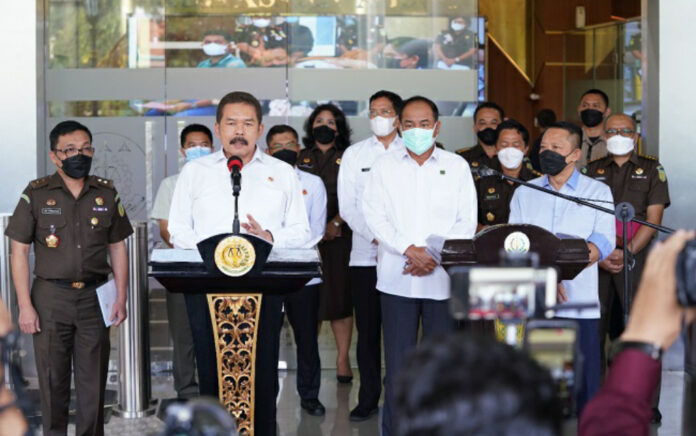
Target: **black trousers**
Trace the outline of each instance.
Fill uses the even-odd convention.
[[[297,356],[297,390],[301,399],[306,400],[318,399],[321,377],[321,367],[318,346],[318,336],[317,338],[319,296],[320,284],[306,286],[299,291],[287,295],[285,302],[285,311],[294,334]]]
[[[256,345],[255,408],[255,435],[261,436],[276,435],[276,401],[278,390],[279,333],[282,326],[282,306],[285,296],[281,295],[265,294],[262,299]],[[195,339],[194,343],[199,377],[199,390],[202,395],[218,398],[217,358],[216,356],[212,325],[205,294],[185,294],[188,314],[192,332]]]
[[[166,303],[169,328],[173,344],[173,369],[174,387],[179,398],[189,398],[198,396],[198,385],[196,379],[196,374],[194,344],[187,313],[184,294],[180,293],[174,293],[166,291]]]
[[[355,315],[355,323],[358,334],[356,354],[360,378],[360,385],[358,399],[358,405],[367,410],[377,407],[381,393],[382,384],[381,369],[381,351],[382,321],[380,295],[376,288],[377,276],[376,267],[350,267],[350,279]]]
[[[49,436],[67,435],[71,386],[71,373],[74,368],[76,396],[76,436],[100,436],[104,434],[104,399],[110,349],[109,330],[105,325],[94,286],[79,290],[62,288],[38,278],[33,283],[31,298],[38,315],[41,331],[33,335],[33,339],[40,393],[43,434]]]

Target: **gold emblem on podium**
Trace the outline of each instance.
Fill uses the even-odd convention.
[[[511,253],[525,253],[529,251],[531,244],[529,239],[527,235],[521,232],[517,231],[512,233],[507,236],[504,242],[504,248],[506,252]]]
[[[246,239],[240,236],[234,235],[222,239],[218,244],[215,251],[215,264],[222,273],[228,276],[234,277],[238,277],[242,276],[251,270],[255,264],[256,256],[255,250],[252,244]]]

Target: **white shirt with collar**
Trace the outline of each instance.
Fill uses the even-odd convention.
[[[353,232],[349,266],[377,266],[377,244],[371,242],[376,238],[365,221],[361,206],[363,192],[372,167],[376,160],[389,152],[405,150],[401,137],[397,133],[387,150],[375,135],[350,146],[345,150],[341,160],[341,164],[338,177],[338,193],[339,207],[341,218],[348,223]]]
[[[324,235],[327,219],[327,196],[325,187],[321,178],[305,171],[295,168],[297,174],[301,185],[304,200],[310,226],[311,240],[307,245],[313,246],[320,242]],[[322,278],[314,278],[307,283],[306,286],[318,284],[322,282]]]
[[[407,257],[403,254],[410,245],[425,246],[428,236],[437,235],[445,238],[471,239],[475,233],[477,225],[477,198],[473,179],[467,161],[455,154],[435,147],[433,153],[423,165],[419,166],[406,150],[387,154],[376,161],[372,168],[363,194],[362,207],[367,225],[378,241],[377,289],[386,293],[403,297],[442,300],[450,298],[450,277],[440,265],[429,275],[419,277],[402,274]]]
[[[168,225],[172,243],[176,248],[195,249],[198,242],[214,235],[231,232],[234,215],[234,201],[230,176],[225,155],[222,150],[189,162],[182,170],[174,191]],[[241,170],[242,182],[239,200],[239,222],[247,222],[247,214],[251,214],[261,227],[273,233],[274,246],[289,248],[309,246],[310,238],[309,225],[298,176],[290,165],[268,155],[257,147],[251,160]]]

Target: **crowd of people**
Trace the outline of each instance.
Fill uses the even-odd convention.
[[[636,217],[659,225],[670,202],[665,170],[655,158],[639,154],[639,133],[632,117],[611,112],[608,96],[599,89],[589,89],[578,103],[579,124],[557,120],[545,110],[536,119],[544,131],[533,143],[529,130],[492,101],[479,104],[473,116],[477,143],[452,154],[436,141],[441,127],[438,105],[423,95],[404,98],[391,91],[381,90],[369,97],[370,136],[356,141],[341,109],[331,103],[317,106],[306,120],[302,135],[287,125],[264,126],[260,102],[245,91],[228,93],[215,105],[215,132],[199,124],[188,125],[180,134],[181,154],[187,161],[181,172],[162,181],[150,217],[157,222],[164,245],[192,250],[200,240],[232,230],[232,196],[227,159],[236,155],[243,162],[244,185],[239,200],[243,231],[282,247],[317,247],[322,260],[322,275],[294,294],[264,296],[260,319],[268,328],[257,344],[256,433],[275,434],[279,334],[284,314],[292,326],[297,346],[297,389],[303,410],[312,415],[324,415],[325,407],[319,400],[321,366],[317,337],[323,321],[329,321],[337,347],[336,382],[350,384],[353,378],[349,353],[353,323],[357,329],[358,402],[350,412],[350,421],[363,421],[378,413],[383,390],[382,435],[431,434],[443,426],[461,428],[456,434],[471,434],[489,426],[503,426],[511,419],[534,434],[558,434],[559,426],[549,374],[518,352],[481,337],[470,339],[438,339],[454,333],[458,325],[449,315],[450,278],[425,245],[431,234],[450,239],[470,239],[489,226],[510,223],[534,224],[551,232],[585,239],[589,250],[588,266],[573,279],[558,283],[556,317],[577,322],[579,347],[583,356],[576,398],[581,432],[591,435],[607,411],[596,404],[624,381],[606,366],[605,338],[626,346],[613,365],[624,368],[643,358],[635,342],[664,348],[676,339],[675,327],[656,338],[645,328],[651,304],[666,306],[661,322],[676,312],[676,302],[651,288],[657,271],[693,234],[680,234],[647,256],[656,230],[632,224],[624,241],[620,223],[611,216],[478,171],[486,167],[560,193],[585,198],[598,204],[630,202],[636,210]],[[74,121],[60,122],[51,133],[50,156],[58,171],[31,182],[22,194],[6,232],[12,241],[12,272],[19,303],[19,328],[34,337],[44,434],[65,434],[73,363],[79,404],[76,422],[78,434],[102,434],[105,377],[110,343],[94,291],[113,270],[118,296],[111,318],[116,326],[123,321],[127,270],[124,240],[132,230],[113,182],[88,173],[94,152],[89,128]],[[207,319],[209,311],[202,295],[167,294],[167,308],[174,346],[174,386],[180,399],[218,394],[216,370],[198,365],[205,335],[191,319]],[[645,277],[627,327],[614,308],[623,306],[623,264],[629,262],[633,296],[645,268]],[[435,44],[449,68],[464,62],[444,47],[451,38],[444,36]],[[660,418],[656,397],[646,413],[642,403],[637,426]],[[37,254],[31,293],[28,255],[32,243]],[[659,379],[659,359],[644,363],[656,383]],[[491,398],[510,403],[496,412],[487,411]],[[649,379],[641,394],[645,398],[655,390]],[[208,50],[220,57],[226,40]],[[562,303],[586,305],[584,309],[563,309]],[[463,31],[462,24],[453,19],[452,32]],[[257,146],[265,131],[266,149]],[[539,418],[545,431],[534,433]],[[244,52],[254,60],[253,44]],[[386,371],[382,374],[382,337]],[[527,411],[515,419],[517,408]]]

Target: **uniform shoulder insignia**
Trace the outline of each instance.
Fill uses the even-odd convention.
[[[536,177],[540,177],[544,175],[540,172],[532,168],[531,171]]]
[[[37,179],[30,182],[30,186],[34,189],[40,188],[41,187],[47,185],[49,181],[49,177],[44,177]]]
[[[455,153],[460,154],[462,154],[469,151],[475,147],[465,147],[456,150]]]
[[[610,158],[612,157],[610,156],[602,156],[604,157],[600,157],[590,160],[588,163],[588,165],[594,163],[599,162],[605,159]]]
[[[649,155],[639,154],[638,156],[642,158],[654,161],[656,161],[658,160],[657,157]]]
[[[113,180],[96,176],[92,176],[99,186],[101,186],[106,187],[111,189],[115,189],[114,183]]]

